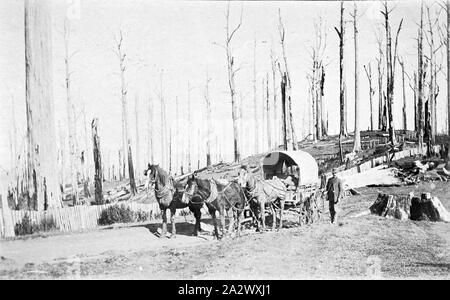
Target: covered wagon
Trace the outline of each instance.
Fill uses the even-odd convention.
[[[312,196],[318,189],[320,184],[318,164],[312,155],[303,151],[272,151],[264,156],[261,161],[262,178],[266,180],[276,177],[285,182],[288,188],[289,194],[286,204],[302,202],[302,201]]]

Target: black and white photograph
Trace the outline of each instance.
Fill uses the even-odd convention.
[[[285,1],[131,0],[0,0],[0,280],[121,280],[128,279],[176,281],[168,294],[197,296],[234,295],[272,296],[278,293],[271,281],[349,279],[365,280],[450,279],[450,0]],[[218,289],[211,284],[216,281],[222,283]]]

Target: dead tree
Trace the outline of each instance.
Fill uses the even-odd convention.
[[[405,76],[404,61],[399,58],[398,59],[398,60],[402,70],[402,86],[403,104],[402,112],[403,122],[403,130],[406,131],[407,129],[407,122],[406,103],[405,84]]]
[[[431,20],[430,7],[431,6],[427,6],[428,33],[426,36],[429,47],[430,52],[429,63],[430,68],[429,93],[429,103],[430,113],[431,143],[434,144],[437,130],[437,116],[436,118],[437,95],[439,92],[439,88],[437,84],[437,79],[438,65],[436,61],[436,53],[441,47],[444,43],[436,46],[434,36],[434,31],[439,31],[437,27],[439,20],[439,12],[435,20]]]
[[[315,44],[312,50],[311,57],[313,64],[311,74],[308,76],[310,81],[310,88],[312,124],[315,128],[311,131],[313,140],[322,139],[323,133],[324,118],[323,113],[323,106],[324,84],[325,75],[323,58],[326,50],[326,32],[323,28],[322,23],[322,19],[319,19],[319,22],[314,22],[315,38]]]
[[[242,7],[241,10],[240,20],[238,24],[234,29],[230,30],[229,20],[230,14],[230,2],[228,2],[227,10],[226,15],[226,35],[225,46],[227,59],[228,79],[228,83],[230,91],[232,110],[233,131],[234,143],[234,161],[240,161],[240,144],[238,124],[237,113],[235,78],[236,72],[240,69],[236,69],[235,66],[234,57],[231,50],[231,43],[234,36],[237,31],[238,31],[242,24]]]
[[[209,77],[207,72],[207,74],[204,98],[205,99],[206,107],[207,129],[206,127],[207,132],[206,151],[206,164],[208,167],[211,166],[211,136],[212,130],[211,109],[211,102],[209,94],[209,83],[211,79]],[[241,121],[242,119],[242,113],[241,115]]]
[[[394,49],[392,49],[392,39],[391,30],[389,22],[389,13],[393,10],[389,11],[387,2],[386,1],[383,3],[384,11],[381,12],[385,20],[384,24],[386,35],[386,46],[387,86],[386,91],[388,111],[388,126],[390,143],[393,145],[396,144],[395,132],[394,125],[393,117],[394,87],[394,78],[397,52],[398,36],[402,26],[403,18],[400,22],[395,39],[394,45]]]
[[[86,112],[84,103],[83,102],[82,113],[83,117],[84,135],[84,150],[81,154],[81,164],[82,168],[84,171],[83,179],[83,183],[85,195],[86,198],[90,197],[90,193],[88,188],[89,184],[91,168],[90,169],[90,164],[91,160],[90,157],[89,144],[88,125],[86,117]]]
[[[140,166],[141,168],[140,161],[140,154],[139,127],[139,114],[138,110],[139,104],[139,99],[137,95],[135,97],[135,125],[136,145],[136,168],[135,172],[136,178],[138,181],[139,183],[139,178],[141,177],[141,173],[139,171]]]
[[[286,93],[287,77],[285,72],[281,76],[281,114],[282,128],[283,148],[284,150],[288,150],[288,143],[287,132],[286,127],[287,129],[286,112]]]
[[[62,207],[61,193],[58,187],[58,179],[57,156],[55,144],[56,136],[54,122],[53,95],[51,33],[51,9],[48,1],[25,0],[24,20],[25,40],[25,90],[27,133],[27,167],[24,191],[30,209],[41,210],[49,207]]]
[[[188,81],[188,91],[187,89],[188,95],[187,94],[188,109],[187,113],[188,117],[188,124],[187,128],[188,130],[187,137],[188,141],[187,154],[187,165],[188,163],[187,170],[189,174],[191,171],[191,132],[192,128],[191,109],[191,104],[190,93],[192,89],[190,86],[190,84]]]
[[[375,93],[375,91],[372,86],[372,75],[370,62],[367,67],[364,64],[364,69],[368,79],[369,85],[369,95],[370,115],[370,130],[373,131],[374,129],[374,117],[373,100],[373,96]]]
[[[100,138],[98,135],[98,127],[99,123],[97,118],[94,118],[91,125],[92,131],[93,147],[94,169],[95,169],[94,178],[95,201],[97,205],[103,204],[103,200],[102,185],[103,179],[102,162],[101,155]]]
[[[345,90],[344,67],[344,40],[345,36],[344,15],[344,3],[345,2],[341,1],[340,12],[340,31],[335,27],[337,33],[339,38],[339,46],[340,68],[340,135],[339,133],[340,138],[347,136],[346,123],[346,115]]]
[[[424,110],[424,97],[423,99],[424,93],[424,80],[426,73],[426,69],[424,61],[423,48],[423,1],[421,4],[421,15],[419,28],[418,33],[418,84],[417,89],[418,93],[417,96],[418,101],[417,108],[418,112],[417,114],[419,118],[418,121],[418,128],[417,132],[419,145],[419,149],[422,150],[424,133],[424,123],[425,119]]]
[[[270,57],[271,59],[272,79],[273,89],[273,117],[274,139],[274,145],[276,148],[279,144],[279,120],[277,110],[278,112],[277,101],[277,94],[276,73],[276,68],[277,60],[274,56],[273,54],[273,50],[271,49]]]
[[[267,148],[269,151],[272,147],[272,141],[271,137],[272,135],[271,130],[270,113],[270,109],[269,90],[269,75],[270,74],[266,73],[266,109],[267,135]]]
[[[354,6],[353,14],[350,15],[353,17],[354,33],[354,43],[355,59],[354,64],[355,80],[354,78],[355,86],[355,125],[354,140],[354,144],[353,151],[357,152],[361,151],[360,123],[360,114],[359,91],[359,77],[358,54],[358,41],[357,34],[358,36],[357,21],[357,6],[355,1]]]
[[[119,32],[119,37],[115,39],[116,47],[115,52],[119,60],[120,73],[121,83],[121,93],[122,115],[122,134],[123,136],[122,147],[123,152],[121,153],[124,155],[122,163],[123,163],[123,173],[125,178],[125,171],[127,163],[125,161],[127,156],[128,162],[128,173],[131,187],[135,187],[134,176],[134,172],[132,160],[132,154],[130,151],[126,151],[131,149],[127,144],[131,144],[128,129],[128,123],[127,100],[127,85],[125,80],[126,62],[126,55],[123,48],[123,37],[121,29]],[[132,194],[134,191],[132,188]]]
[[[255,153],[259,153],[259,129],[257,107],[257,98],[256,77],[256,39],[254,40],[253,63],[253,110],[254,114],[253,115],[254,123],[254,127],[255,147]]]
[[[151,164],[154,164],[154,156],[153,131],[154,127],[153,122],[154,115],[153,114],[153,101],[152,97],[149,97],[148,102],[148,109],[147,118],[148,116],[147,123],[147,150],[148,156],[147,158]]]
[[[160,101],[160,134],[161,157],[161,165],[165,168],[167,168],[166,154],[167,150],[166,135],[166,116],[165,101],[163,93],[163,70],[161,70],[160,77],[160,87],[158,96]]]
[[[278,29],[280,40],[282,52],[283,60],[283,68],[281,68],[281,64],[278,63],[282,79],[282,83],[284,80],[284,96],[286,103],[285,104],[287,111],[283,114],[288,118],[288,122],[285,122],[285,130],[287,145],[287,150],[297,150],[296,138],[293,120],[292,110],[292,106],[291,91],[292,85],[290,75],[288,68],[287,58],[285,48],[285,37],[286,35],[284,26],[282,21],[280,8],[279,10],[279,20]]]
[[[74,105],[72,97],[71,86],[71,80],[70,59],[73,54],[70,53],[69,45],[70,39],[70,25],[69,20],[66,19],[64,22],[64,45],[65,55],[64,59],[65,65],[65,76],[66,98],[67,123],[68,127],[68,134],[70,165],[70,176],[74,199],[74,204],[78,205],[79,202],[77,172],[78,170],[78,163],[76,139],[76,121]]]
[[[179,117],[179,102],[178,97],[175,97],[176,115],[176,125],[175,123],[176,129],[175,143],[177,146],[176,148],[175,146],[176,152],[175,156],[176,160],[175,165],[175,169],[178,173],[178,168],[179,168],[181,163],[180,160],[179,154],[178,147],[182,147],[182,146],[180,143],[179,135],[180,137]],[[182,168],[179,170],[182,171]]]
[[[383,65],[384,56],[382,46],[382,37],[380,33],[380,35],[376,34],[377,40],[379,57],[375,59],[377,60],[378,81],[378,129],[386,132],[387,126],[386,122],[384,122],[383,113],[385,110],[386,105],[384,100],[383,93],[383,86],[384,64]]]
[[[446,21],[446,37],[445,41],[447,54],[447,124],[447,131],[448,135],[450,136],[450,83],[450,0],[447,0],[446,3],[447,23]],[[449,158],[450,156],[450,150],[449,152]]]

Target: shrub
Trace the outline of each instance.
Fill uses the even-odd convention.
[[[147,212],[141,210],[139,210],[134,213],[134,218],[136,222],[144,222],[149,220],[150,218],[150,214],[151,213]]]
[[[102,211],[102,212],[98,221],[99,226],[100,225],[110,225],[116,223],[129,223],[134,221],[134,218],[133,211],[129,208],[124,205],[116,206],[118,205],[114,206],[111,206]]]
[[[43,231],[48,231],[52,230],[57,229],[56,221],[50,216],[49,218],[48,216],[44,217],[39,224],[32,223],[31,219],[30,218],[27,213],[26,213],[22,220],[16,224],[14,229],[15,233],[16,236],[25,235],[31,234]]]
[[[48,231],[57,229],[57,225],[56,222],[53,217],[49,216],[45,216],[44,219],[42,219],[39,225],[39,231]]]
[[[20,222],[16,223],[14,230],[16,236],[23,235],[31,234],[36,231],[37,228],[32,223],[30,218],[27,213],[25,215]]]

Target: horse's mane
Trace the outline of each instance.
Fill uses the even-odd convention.
[[[168,182],[169,178],[169,174],[163,169],[158,165],[154,165],[153,167],[155,168],[157,181],[163,186],[165,186]]]

